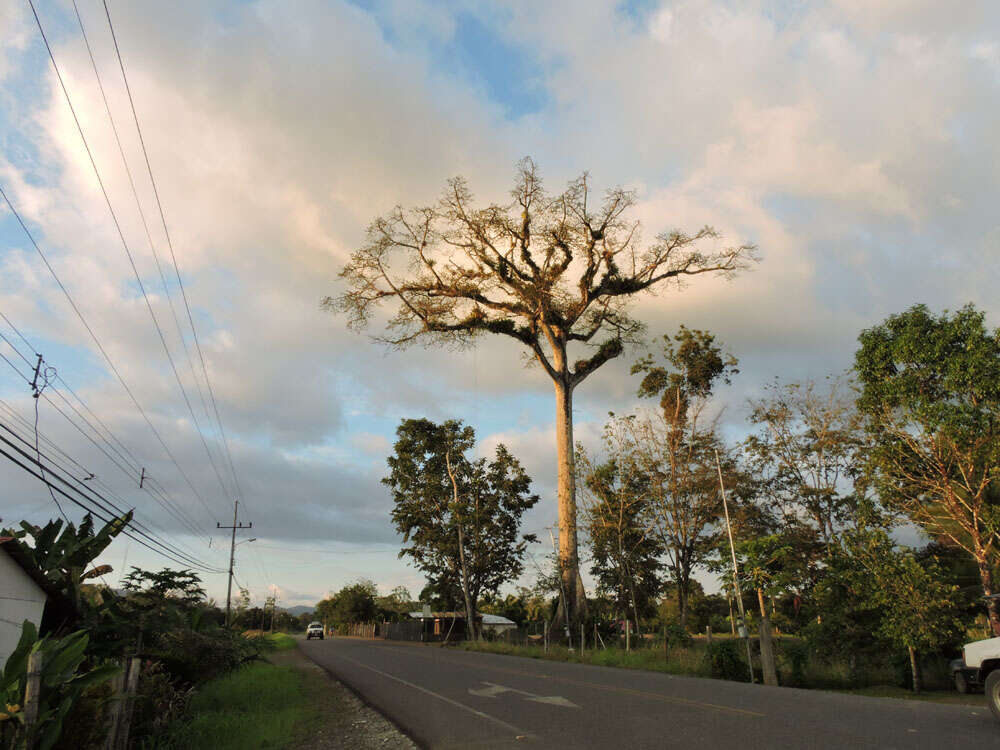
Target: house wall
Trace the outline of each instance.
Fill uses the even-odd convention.
[[[5,664],[7,659],[15,648],[20,638],[24,620],[29,620],[37,626],[41,622],[46,596],[43,591],[5,551],[0,547],[0,670]]]

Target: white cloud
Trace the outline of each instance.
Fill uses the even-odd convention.
[[[378,480],[395,424],[401,416],[460,417],[479,425],[484,446],[503,440],[528,466],[544,497],[532,519],[541,525],[554,517],[551,387],[539,370],[524,370],[515,344],[488,340],[473,355],[436,350],[387,354],[318,309],[319,298],[340,289],[336,274],[370,219],[394,205],[433,202],[447,177],[465,173],[481,200],[503,200],[517,157],[535,155],[551,189],[586,168],[600,185],[636,185],[647,239],[660,230],[714,224],[729,242],[755,241],[764,257],[756,271],[732,282],[705,280],[638,301],[636,309],[655,335],[687,325],[712,329],[745,364],[731,394],[734,402],[771,375],[819,375],[848,366],[857,330],[916,301],[952,308],[972,299],[994,313],[998,240],[993,197],[999,192],[998,90],[995,4],[971,2],[946,10],[929,1],[734,4],[701,0],[664,3],[640,19],[624,17],[611,2],[578,13],[575,3],[512,4],[488,15],[473,5],[378,4],[375,16],[348,3],[283,4],[268,0],[244,5],[192,2],[119,6],[114,15],[173,239],[249,503],[274,539],[391,541],[387,497]],[[16,3],[0,3],[0,26],[18,29],[0,56],[0,84],[7,121],[37,150],[3,148],[0,177],[153,419],[216,508],[224,506],[129,269],[52,73],[36,69],[42,89],[24,97],[11,72],[42,60],[34,34]],[[459,12],[478,13],[492,32],[533,56],[549,100],[539,113],[515,118],[436,60],[434,50],[455,36]],[[84,48],[68,26],[54,48],[186,384],[193,385],[120,164]],[[0,308],[52,345],[89,348],[79,326],[24,240],[0,254]],[[73,379],[80,358],[69,357],[60,370],[161,477],[173,471],[114,380]],[[106,29],[96,8],[82,9],[158,247],[166,255]],[[625,360],[595,374],[577,393],[578,439],[593,440],[608,409],[625,409],[634,396]],[[389,553],[370,568],[381,583],[405,574]],[[322,591],[355,575],[354,566],[294,589]],[[94,450],[66,429],[59,438],[88,457]]]

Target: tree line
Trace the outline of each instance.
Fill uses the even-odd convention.
[[[919,655],[956,645],[982,617],[991,633],[1000,636],[994,593],[1000,520],[996,479],[1000,430],[1000,332],[987,328],[983,313],[971,306],[937,316],[917,305],[861,333],[852,371],[817,382],[772,381],[746,403],[747,422],[727,421],[716,391],[738,374],[738,361],[710,332],[682,327],[635,363],[637,407],[626,414],[610,414],[597,450],[576,445],[574,471],[580,498],[579,532],[597,588],[588,605],[591,619],[629,621],[634,633],[673,624],[688,632],[696,620],[737,628],[744,603],[767,655],[773,629],[807,638],[819,653],[865,658],[891,647],[906,652],[916,681]],[[526,615],[532,598],[565,597],[560,555],[553,560],[555,576],[541,575],[536,589],[501,596],[501,589],[524,573],[527,545],[538,539],[520,533],[522,515],[539,501],[520,462],[501,444],[490,458],[470,459],[476,441],[471,428],[454,419],[438,425],[423,418],[402,421],[385,481],[394,498],[393,521],[405,540],[401,552],[428,576],[429,586],[421,595],[472,613],[481,607]],[[717,595],[705,595],[701,581],[714,573],[723,586]],[[564,614],[550,606],[533,611],[561,625]],[[764,681],[777,681],[772,669],[764,658]]]
[[[824,383],[777,381],[752,401],[747,429],[722,429],[715,391],[736,374],[737,363],[708,332],[684,328],[662,340],[662,351],[635,362],[639,397],[657,405],[609,419],[601,449],[590,455],[573,440],[572,405],[575,391],[589,376],[643,340],[644,327],[631,310],[638,295],[676,293],[702,276],[736,277],[759,261],[753,243],[726,244],[713,228],[663,231],[647,242],[631,214],[637,195],[620,187],[598,194],[586,172],[558,193],[547,190],[533,161],[519,162],[509,200],[478,206],[466,180],[453,178],[436,203],[392,211],[373,220],[363,243],[340,272],[344,290],[323,300],[324,308],[346,316],[352,329],[365,329],[388,306],[381,342],[397,349],[421,343],[466,348],[488,334],[513,339],[552,382],[555,396],[558,544],[554,581],[544,574],[540,594],[552,583],[559,606],[551,618],[573,631],[594,616],[580,576],[579,540],[585,541],[600,599],[637,628],[670,594],[681,630],[710,597],[700,597],[698,575],[713,571],[722,577],[727,605],[754,611],[766,635],[773,619],[785,631],[826,630],[830,645],[860,632],[879,650],[888,641],[914,655],[953,640],[978,606],[969,599],[995,593],[997,510],[998,337],[974,307],[937,315],[918,305],[861,333],[853,369]],[[462,463],[454,477],[449,468],[473,437],[458,421],[442,425],[401,425],[400,439],[412,448],[436,432],[443,450],[421,457],[400,455],[387,480],[397,501],[393,521],[406,540],[403,552],[427,573],[433,585],[470,613],[478,596],[496,598],[498,589],[475,565],[492,552],[473,527],[484,522],[469,502],[487,484]],[[506,528],[496,564],[509,581],[523,571],[523,541]],[[730,487],[738,586],[721,524],[721,485]],[[526,492],[508,488],[507,524],[519,519],[531,498]],[[405,474],[426,461],[431,478],[410,487]],[[987,598],[989,630],[1000,636],[997,602]],[[516,459],[496,457],[512,478],[517,475]]]

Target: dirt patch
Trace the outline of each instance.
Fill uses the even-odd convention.
[[[301,730],[289,746],[290,750],[328,750],[349,748],[359,750],[416,750],[418,746],[382,715],[362,702],[355,694],[306,657],[297,649],[270,654],[267,659],[277,665],[293,667],[302,671],[310,694],[318,711],[317,718]]]

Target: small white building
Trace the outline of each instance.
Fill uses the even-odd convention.
[[[482,614],[482,627],[484,631],[489,631],[494,633],[500,635],[509,630],[516,629],[517,626],[515,622],[502,616],[490,614]]]
[[[0,537],[0,670],[2,670],[8,658],[16,647],[20,639],[24,621],[28,620],[38,626],[40,625],[48,595],[45,590],[48,586],[42,574],[9,543],[12,537]]]

